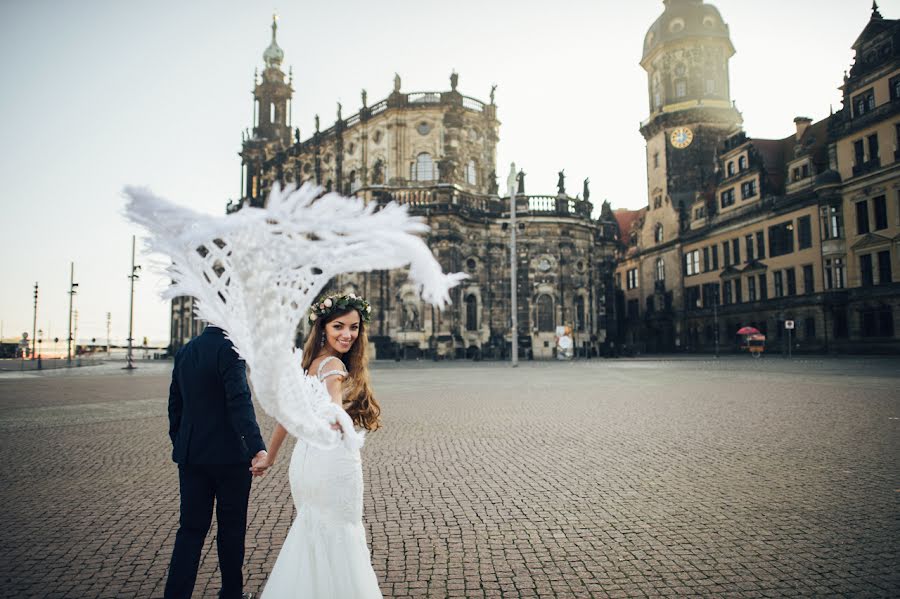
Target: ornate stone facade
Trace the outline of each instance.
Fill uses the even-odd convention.
[[[853,45],[857,57],[844,83],[843,109],[817,123],[798,116],[793,133],[781,140],[752,139],[742,128],[742,117],[731,100],[728,61],[734,53],[728,26],[717,9],[701,0],[664,0],[664,10],[645,35],[641,64],[648,76],[649,115],[639,128],[646,141],[648,206],[639,210],[612,210],[606,203],[595,220],[586,180],[582,198],[568,195],[562,170],[555,195],[528,195],[520,172],[517,208],[519,250],[517,272],[519,348],[523,356],[552,357],[556,325],[571,325],[580,355],[627,352],[738,351],[738,328],[749,324],[769,335],[769,349],[787,350],[786,322],[792,321],[791,345],[805,351],[899,351],[900,343],[900,150],[900,21],[884,19],[875,4],[869,23]],[[253,130],[245,133],[242,150],[243,196],[227,210],[261,205],[273,183],[312,182],[379,204],[391,201],[406,204],[432,227],[427,241],[446,271],[466,271],[471,278],[453,292],[453,306],[441,314],[420,302],[402,270],[349,275],[333,282],[335,288],[365,294],[375,309],[371,335],[378,357],[508,357],[510,349],[509,199],[499,196],[495,159],[500,130],[493,90],[487,103],[460,93],[458,74],[452,73],[448,92],[405,92],[397,75],[389,97],[370,105],[363,90],[360,111],[344,119],[340,104],[333,125],[321,131],[317,115],[314,133],[304,140],[290,122],[292,81],[282,70],[274,23],[272,42],[264,55],[265,69],[255,88],[256,116]],[[179,299],[173,303],[172,346],[178,347],[195,329],[186,315],[190,305]]]
[[[459,92],[459,75],[450,75],[450,90],[437,92],[404,92],[399,74],[388,97],[371,105],[363,90],[359,112],[345,118],[338,104],[335,123],[323,130],[317,114],[315,131],[304,140],[297,129],[290,138],[291,79],[281,70],[282,51],[277,47],[273,22],[273,39],[264,56],[266,68],[254,91],[257,118],[252,131],[245,134],[241,153],[245,196],[227,206],[228,212],[263,204],[272,185],[310,182],[382,205],[391,201],[407,205],[412,213],[422,216],[431,228],[426,241],[445,271],[468,273],[469,279],[452,291],[452,305],[442,313],[421,302],[403,270],[346,275],[333,281],[333,288],[366,296],[374,307],[370,337],[378,358],[503,358],[510,354],[509,198],[500,198],[495,165],[499,126],[493,88],[487,103]],[[556,195],[526,195],[524,173],[520,173],[517,198],[518,278],[517,282],[519,346],[521,357],[552,357],[557,325],[571,325],[579,352],[586,355],[602,353],[608,337],[607,301],[612,302],[612,274],[617,229],[608,204],[594,220],[587,180],[583,187],[584,198],[567,195],[563,172]],[[176,338],[173,325],[173,346],[185,340]]]
[[[718,10],[700,0],[666,0],[664,12],[647,33],[642,63],[648,74],[651,117],[640,128],[647,142],[648,206],[638,211],[616,211],[623,237],[616,277],[621,334],[616,340],[632,352],[739,350],[738,328],[750,324],[768,335],[769,350],[786,351],[789,338],[794,351],[897,351],[900,347],[896,323],[900,315],[899,273],[900,193],[900,70],[900,22],[884,19],[875,5],[870,22],[853,46],[857,58],[844,85],[844,107],[837,113],[816,123],[805,117],[795,118],[795,132],[781,140],[752,139],[741,128],[741,116],[730,103],[727,60],[734,52]]]

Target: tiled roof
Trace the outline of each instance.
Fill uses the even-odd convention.
[[[620,240],[627,245],[629,236],[635,223],[646,213],[647,208],[645,207],[637,210],[616,209],[613,213],[618,225],[620,233]]]

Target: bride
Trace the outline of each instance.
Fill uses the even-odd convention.
[[[371,562],[362,521],[363,483],[359,449],[342,444],[332,449],[320,449],[298,438],[290,463],[289,480],[297,514],[264,589],[262,599],[308,598],[325,599],[362,599],[382,597]],[[347,412],[355,426],[372,432],[379,427],[380,409],[369,386],[366,325],[369,320],[370,306],[365,300],[352,294],[327,297],[312,304],[309,317],[312,328],[302,354],[302,369],[324,382],[333,401]],[[257,467],[263,471],[273,464],[287,433],[282,424],[277,424],[270,441],[268,459]]]

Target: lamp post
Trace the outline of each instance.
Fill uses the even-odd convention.
[[[717,308],[719,301],[719,290],[717,287],[713,302],[714,314],[715,340],[715,357],[719,358],[720,349],[718,344],[720,343],[719,338],[720,334],[718,320],[718,312]]]
[[[37,332],[38,337],[37,342],[38,351],[37,360],[37,370],[42,370],[42,354],[41,347],[43,334],[43,330],[39,329]]]
[[[70,262],[70,289],[68,293],[70,295],[69,308],[69,319],[67,345],[67,365],[71,366],[72,350],[72,339],[73,341],[72,330],[73,302],[74,295],[77,293],[78,284],[74,282],[74,263]]]
[[[133,354],[133,317],[134,295],[134,283],[139,277],[140,265],[135,265],[135,235],[132,238],[132,256],[131,273],[128,278],[131,280],[130,291],[129,325],[128,344],[126,363],[125,369],[135,369]]]
[[[517,304],[517,257],[516,234],[516,190],[517,180],[515,162],[510,165],[510,173],[507,182],[510,199],[510,288],[511,310],[511,336],[512,366],[517,368],[518,362]]]
[[[37,317],[38,295],[39,287],[37,281],[34,286],[34,305],[33,320],[32,343],[32,360],[36,359],[36,348],[35,346],[37,334],[36,324]]]

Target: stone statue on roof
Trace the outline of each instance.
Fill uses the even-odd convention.
[[[565,187],[565,178],[564,169],[558,172],[558,183],[557,181],[558,193],[561,195],[565,195],[566,192]]]

